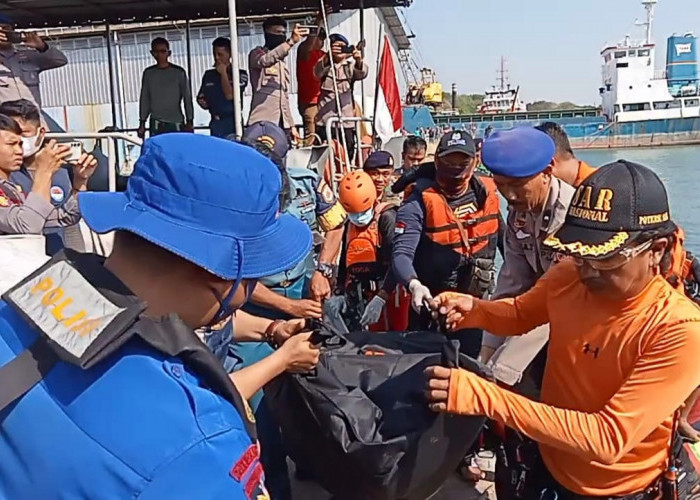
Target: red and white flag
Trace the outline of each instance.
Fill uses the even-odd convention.
[[[375,124],[375,130],[384,145],[388,141],[393,137],[400,136],[403,123],[401,100],[391,47],[388,37],[385,36],[383,50],[379,70],[379,91],[377,96]]]

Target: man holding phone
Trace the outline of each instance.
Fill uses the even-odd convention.
[[[14,173],[20,171],[25,160],[22,138],[22,130],[18,122],[7,116],[0,114],[0,234],[41,234],[46,227],[64,227],[77,224],[81,218],[77,200],[78,192],[86,190],[88,180],[97,166],[97,161],[91,155],[83,154],[73,165],[73,180],[71,190],[64,204],[56,207],[51,203],[51,189],[54,176],[72,154],[69,146],[57,144],[53,139],[35,154],[30,190],[26,192],[20,185],[10,180],[10,176]]]
[[[318,113],[318,104],[321,92],[321,83],[314,74],[314,69],[318,61],[324,57],[326,53],[323,48],[327,36],[323,27],[323,15],[320,11],[316,20],[317,26],[309,27],[309,35],[299,46],[297,53],[297,77],[298,99],[298,109],[303,119],[306,145],[312,145],[314,141],[314,134],[316,134],[316,117]]]
[[[319,107],[316,122],[319,127],[317,132],[323,140],[330,140],[326,135],[325,125],[330,118],[340,116],[346,118],[355,117],[355,103],[353,93],[354,83],[365,79],[368,74],[368,65],[363,61],[364,40],[355,46],[351,46],[347,38],[339,34],[332,34],[329,38],[331,45],[331,52],[317,62],[314,71],[316,78],[321,81],[321,94],[319,100]],[[355,123],[349,122],[343,123],[336,133],[336,139],[340,140],[340,129],[345,136],[346,144],[351,159],[356,146]],[[336,73],[338,97],[337,98],[331,69]],[[338,110],[338,100],[340,104],[340,110]]]
[[[253,91],[249,121],[248,126],[264,121],[273,123],[284,129],[290,139],[296,140],[300,138],[295,127],[289,100],[290,72],[285,60],[294,46],[300,42],[304,36],[308,35],[308,29],[302,29],[299,25],[295,26],[290,37],[287,36],[287,25],[285,20],[279,17],[270,17],[263,22],[263,28],[265,40],[264,46],[254,48],[249,55],[249,66]]]
[[[39,83],[39,74],[43,71],[61,67],[67,64],[67,58],[58,48],[48,45],[37,33],[15,31],[11,20],[5,16],[0,15],[0,103],[25,98],[41,109],[41,99]]]

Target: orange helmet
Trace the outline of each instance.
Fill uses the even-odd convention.
[[[366,172],[357,170],[346,174],[339,184],[339,200],[347,213],[359,213],[364,212],[373,207],[377,199],[376,189],[371,177]]]

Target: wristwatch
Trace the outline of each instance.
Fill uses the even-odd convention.
[[[316,270],[322,274],[325,278],[330,279],[334,277],[335,271],[334,266],[330,264],[321,262],[318,263]]]

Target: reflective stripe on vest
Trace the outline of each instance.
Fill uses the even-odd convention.
[[[422,197],[425,208],[425,217],[424,230],[425,236],[435,243],[452,249],[463,254],[475,254],[487,247],[494,236],[498,234],[500,207],[495,185],[492,179],[484,177],[480,179],[487,191],[486,199],[482,207],[478,207],[476,212],[469,214],[464,214],[460,219],[467,233],[468,241],[471,248],[467,248],[461,238],[459,228],[456,222],[456,215],[442,194],[433,187],[425,189],[422,193]]]

